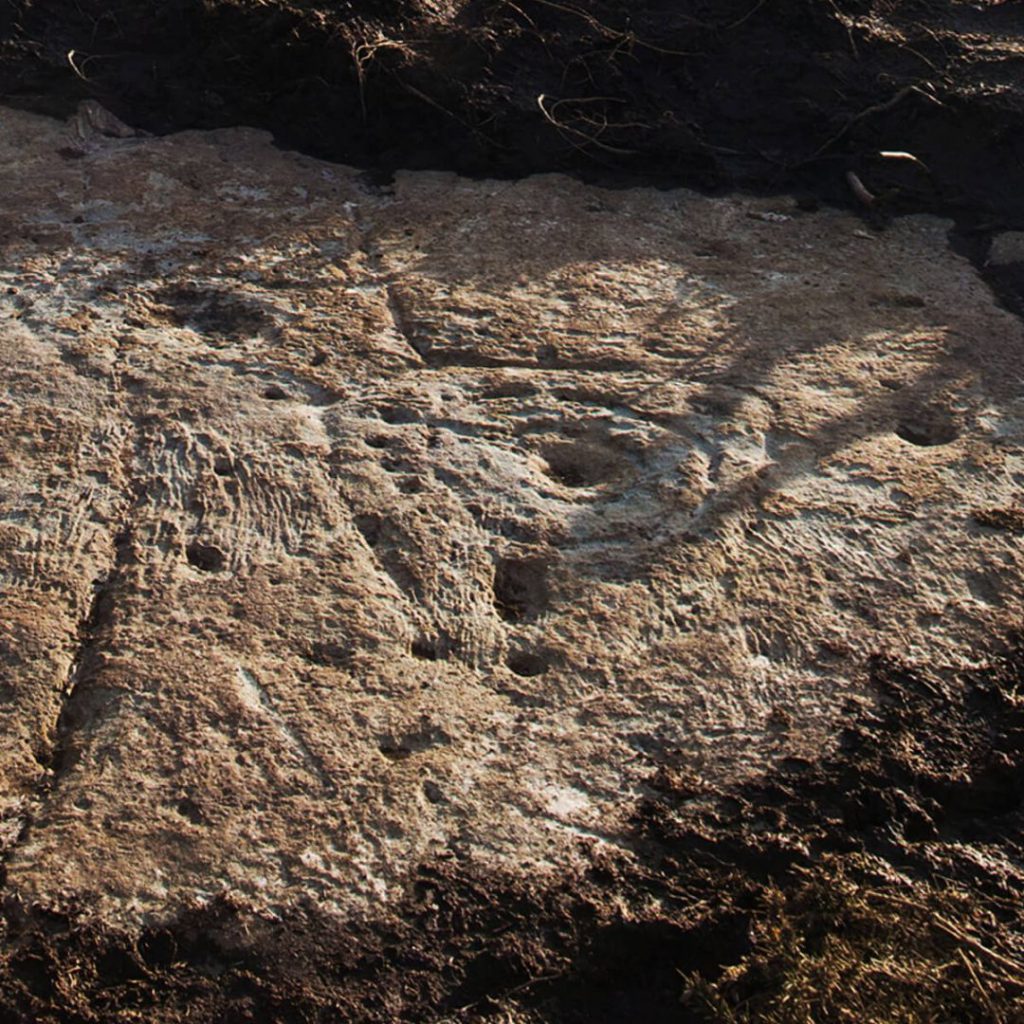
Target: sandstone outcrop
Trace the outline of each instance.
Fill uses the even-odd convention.
[[[266,134],[251,129],[72,142],[64,124],[7,109],[0,113],[3,266],[0,270],[0,682],[2,842],[7,894],[33,906],[70,907],[129,928],[224,894],[269,914],[308,899],[329,913],[370,917],[396,896],[414,865],[446,856],[556,880],[584,855],[634,856],[627,822],[659,768],[684,773],[698,794],[831,749],[851,715],[879,700],[863,668],[872,653],[928,661],[940,678],[970,667],[979,650],[1019,621],[1024,603],[1020,540],[1024,446],[1021,327],[947,243],[947,222],[914,216],[876,232],[843,211],[804,212],[787,198],[709,198],[685,191],[603,190],[557,176],[475,182],[440,173],[400,173],[392,183],[274,148]]]

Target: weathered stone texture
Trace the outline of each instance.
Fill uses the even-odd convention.
[[[225,889],[270,910],[307,895],[343,913],[372,913],[418,861],[447,853],[533,872],[559,872],[592,843],[628,848],[626,823],[653,772],[667,759],[716,786],[830,746],[854,703],[875,700],[861,666],[874,651],[961,669],[988,639],[1019,619],[1023,604],[1020,538],[974,519],[979,510],[1017,507],[1024,471],[1021,328],[946,242],[947,223],[918,216],[873,234],[844,212],[800,213],[787,199],[707,198],[684,191],[605,191],[561,177],[478,183],[443,174],[400,174],[392,187],[371,186],[358,172],[274,149],[266,134],[247,129],[68,146],[65,127],[25,113],[0,111],[0,366],[0,758],[7,887],[27,900],[84,906],[119,920],[164,913]]]

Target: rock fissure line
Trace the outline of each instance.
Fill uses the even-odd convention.
[[[290,724],[280,712],[265,688],[254,674],[243,666],[237,666],[237,678],[244,698],[249,706],[263,714],[278,732],[289,747],[296,752],[309,771],[318,781],[325,791],[332,793],[336,791],[321,758],[316,755],[300,732]]]

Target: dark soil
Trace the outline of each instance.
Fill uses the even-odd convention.
[[[474,175],[520,176],[535,171],[563,170],[608,182],[682,184],[706,189],[747,188],[802,191],[833,201],[854,201],[845,173],[853,170],[884,207],[932,209],[1024,224],[1024,7],[1018,2],[939,0],[458,0],[449,5],[412,0],[6,0],[1,16],[0,99],[64,115],[80,98],[93,95],[128,122],[152,131],[248,124],[270,129],[282,145],[385,172],[398,167],[447,168]],[[886,151],[908,152],[921,163],[878,156]]]
[[[818,762],[791,762],[736,792],[708,790],[693,763],[652,763],[649,799],[635,817],[631,862],[590,847],[590,870],[555,887],[513,878],[481,877],[455,857],[417,867],[404,900],[378,922],[337,924],[302,906],[286,921],[260,920],[226,901],[131,939],[6,902],[0,946],[0,1022],[483,1021],[698,1021],[1024,1021],[1024,809],[1024,646],[1010,642],[978,672],[957,679],[879,656],[870,667],[881,702],[844,735],[840,751]],[[855,204],[879,224],[890,214],[926,209],[956,218],[964,251],[983,263],[987,232],[1024,223],[1024,3],[911,0],[465,0],[451,12],[426,0],[7,0],[0,9],[0,100],[63,116],[90,95],[130,123],[156,132],[244,123],[269,128],[282,145],[365,167],[383,179],[396,167],[434,167],[502,177],[557,169],[607,183],[796,192],[804,201]],[[992,511],[977,516],[985,529],[1017,529]],[[1017,279],[999,280],[1011,306]],[[875,199],[857,197],[849,171]]]

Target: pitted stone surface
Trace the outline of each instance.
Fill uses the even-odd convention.
[[[222,891],[269,911],[306,897],[340,913],[371,914],[421,861],[448,855],[554,876],[596,843],[629,857],[628,821],[654,772],[665,763],[719,789],[783,759],[828,750],[855,706],[876,700],[862,666],[877,651],[962,669],[985,640],[1021,618],[1024,573],[1013,523],[1024,479],[1021,327],[946,243],[944,221],[910,217],[876,234],[843,212],[800,213],[787,199],[707,198],[684,191],[604,191],[561,177],[473,183],[447,174],[400,174],[392,188],[373,187],[356,171],[279,151],[257,130],[102,140],[67,152],[65,125],[1,110],[0,427],[0,800],[8,890],[37,904],[84,907],[121,922],[161,916]]]

